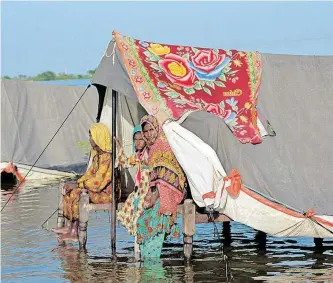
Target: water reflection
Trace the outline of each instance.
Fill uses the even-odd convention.
[[[223,255],[227,256],[231,272],[234,278],[232,282],[283,282],[287,281],[304,282],[305,278],[314,282],[323,282],[333,278],[333,240],[325,240],[323,249],[316,249],[312,238],[294,238],[284,239],[267,236],[265,245],[261,234],[248,227],[235,223],[231,223],[231,230],[227,229],[226,224],[216,224],[220,234],[214,236],[214,228],[212,224],[200,224],[196,226],[196,234],[194,238],[194,251],[192,265],[184,265],[182,251],[182,239],[168,241],[163,250],[163,258],[159,261],[140,263],[134,262],[133,238],[120,226],[117,230],[117,245],[118,263],[112,264],[110,258],[110,221],[108,212],[90,213],[88,229],[87,253],[79,252],[77,244],[62,246],[58,246],[55,235],[47,230],[41,228],[41,224],[52,214],[57,207],[58,191],[58,183],[27,183],[18,192],[4,210],[1,216],[1,226],[2,282],[154,282],[226,282],[226,267]],[[1,206],[5,203],[13,190],[1,190]],[[48,229],[56,225],[56,214],[45,225]]]

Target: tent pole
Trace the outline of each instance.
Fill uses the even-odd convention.
[[[116,204],[116,170],[115,166],[116,152],[116,144],[114,138],[112,138],[112,197],[111,218],[111,245],[112,257],[111,255],[112,260],[116,260]],[[113,90],[112,91],[112,137],[116,137],[116,124],[117,108],[116,110],[117,102],[117,95],[118,95],[117,91]]]

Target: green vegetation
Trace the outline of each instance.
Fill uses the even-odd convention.
[[[95,72],[95,68],[94,70],[88,70],[87,74],[83,75],[79,75],[62,73],[57,74],[51,71],[46,71],[35,76],[17,75],[19,76],[14,77],[10,77],[6,75],[2,78],[5,79],[12,79],[30,81],[42,81],[61,80],[82,79],[91,79]]]

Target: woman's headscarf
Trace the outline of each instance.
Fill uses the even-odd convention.
[[[162,131],[163,131],[160,126],[157,119],[154,116],[150,115],[146,115],[144,116],[143,116],[140,122],[142,129],[143,131],[143,128],[144,124],[148,123],[149,124],[154,128],[157,134],[157,136],[155,140],[152,142],[155,142],[157,138],[161,135]],[[146,143],[148,142],[143,133],[143,138],[146,142]]]
[[[175,218],[177,206],[183,199],[186,180],[185,175],[174,154],[160,125],[155,117],[151,115],[147,115],[142,118],[140,124],[143,129],[143,124],[148,123],[157,131],[157,137],[149,149],[148,154],[148,161],[150,169],[150,186],[160,185],[158,187],[160,195],[160,208],[159,212],[165,214],[171,212]]]
[[[110,132],[107,126],[103,123],[94,123],[90,128],[90,132],[93,140],[96,144],[102,151],[109,152],[109,153],[112,152],[112,141]]]

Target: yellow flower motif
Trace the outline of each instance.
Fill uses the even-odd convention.
[[[173,63],[168,64],[168,68],[173,75],[180,77],[184,77],[186,75],[187,71],[185,67],[180,63],[180,64],[176,62],[171,62]]]
[[[182,88],[179,86],[171,83],[167,84],[172,88],[177,90],[181,90]]]
[[[245,123],[247,123],[248,119],[248,118],[244,116],[240,116],[240,120]]]
[[[155,44],[151,43],[150,46],[151,47],[147,49],[151,50],[149,51],[157,55],[162,56],[160,55],[165,55],[170,53],[170,48],[167,46],[163,46],[159,44]]]
[[[241,67],[242,66],[242,62],[239,60],[237,59],[233,61],[234,65],[237,67]]]
[[[246,102],[244,106],[246,109],[250,109],[251,108],[251,104],[252,103]]]
[[[174,173],[172,174],[171,175],[169,179],[170,184],[171,183],[174,183],[176,179],[176,177]]]
[[[165,167],[163,167],[160,172],[159,174],[161,178],[162,177],[163,178],[166,173],[166,171]]]

